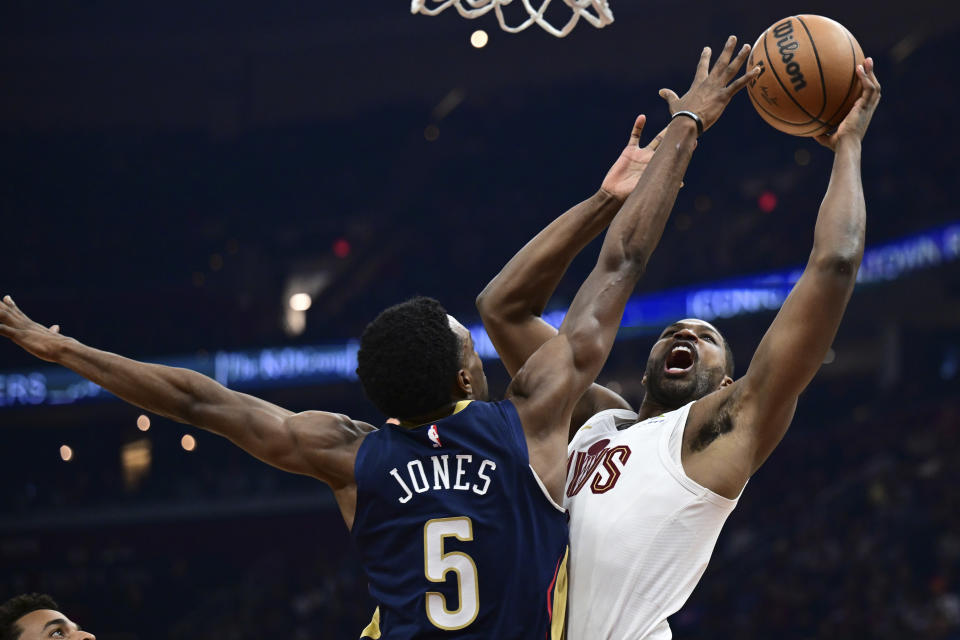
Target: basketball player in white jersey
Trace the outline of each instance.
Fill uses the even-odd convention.
[[[620,396],[596,384],[583,395],[571,425],[565,504],[571,514],[571,550],[568,633],[569,640],[663,640],[672,636],[666,619],[685,603],[704,571],[722,526],[748,480],[776,447],[791,422],[799,396],[819,367],[834,338],[854,285],[864,246],[865,207],[860,174],[861,142],[881,94],[870,57],[857,71],[863,94],[835,132],[816,139],[836,153],[831,178],[816,221],[813,247],[806,269],[764,336],[744,376],[734,381],[732,354],[722,335],[708,321],[683,319],[665,328],[650,352],[643,381],[647,394],[636,413]],[[639,117],[629,144],[607,174],[599,193],[555,220],[519,252],[491,282],[477,300],[487,330],[511,376],[554,331],[539,317],[572,259],[608,224],[620,208],[632,207],[631,194],[660,140],[642,149],[637,145],[643,120]],[[665,209],[647,219],[647,258],[657,245],[670,211]],[[670,185],[679,185],[690,155],[675,163]],[[673,114],[684,107],[682,100],[669,90],[661,90]],[[695,78],[706,75],[710,51],[705,49]]]

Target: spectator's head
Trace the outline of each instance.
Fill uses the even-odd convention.
[[[0,605],[0,640],[64,640],[96,640],[93,634],[80,630],[79,626],[58,611],[59,607],[49,595],[33,593],[17,596]]]

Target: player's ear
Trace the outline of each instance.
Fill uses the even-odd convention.
[[[730,376],[726,375],[725,375],[719,386],[719,388],[723,388],[733,383],[734,381]]]
[[[646,374],[642,377],[641,384],[644,388],[646,388],[647,382],[647,378]]]
[[[465,369],[460,369],[457,373],[455,389],[456,396],[467,398],[472,397],[473,392],[472,383],[469,372]]]

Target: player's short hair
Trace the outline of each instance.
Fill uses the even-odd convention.
[[[364,330],[357,356],[358,363],[357,372],[365,393],[378,409],[387,416],[405,419],[421,416],[450,402],[452,389],[456,375],[461,366],[461,341],[451,328],[446,310],[437,300],[426,297],[416,297],[382,311]]]
[[[16,596],[8,600],[0,606],[0,640],[18,640],[23,630],[16,622],[24,616],[34,611],[46,609],[59,610],[59,606],[48,594],[30,593]]]

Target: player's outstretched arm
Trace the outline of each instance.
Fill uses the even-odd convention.
[[[577,293],[557,335],[546,342],[530,357],[514,378],[507,392],[516,405],[526,432],[531,463],[551,493],[558,499],[562,491],[568,425],[573,408],[581,394],[592,384],[607,358],[617,332],[625,305],[645,267],[652,235],[658,238],[678,192],[682,178],[696,145],[697,127],[693,119],[681,117],[673,120],[666,130],[660,147],[614,220],[606,236],[596,265]],[[709,70],[710,50],[704,49],[691,89],[681,98],[666,90],[661,93],[668,101],[672,112],[687,110],[697,114],[706,129],[718,119],[731,98],[756,74],[754,70],[731,83],[750,51],[746,45],[734,59],[735,38],[730,37],[713,70]],[[663,220],[659,228],[651,228],[649,220]]]
[[[868,58],[858,71],[863,91],[852,110],[832,135],[819,138],[819,142],[836,151],[831,178],[816,221],[813,248],[803,273],[763,338],[743,378],[693,406],[689,423],[698,427],[692,435],[691,460],[684,462],[688,474],[727,497],[736,497],[749,477],[767,458],[782,438],[791,421],[799,395],[815,375],[836,335],[842,317],[853,290],[863,253],[866,215],[860,168],[862,139],[880,99],[880,86],[874,74],[872,60]],[[732,433],[705,449],[701,461],[697,460],[698,443],[709,444],[710,439],[728,431]]]
[[[664,135],[665,129],[642,149],[638,143],[647,117],[640,115],[634,123],[628,143],[608,172],[598,192],[554,220],[518,252],[481,292],[476,302],[486,330],[511,378],[540,346],[557,334],[557,330],[543,320],[541,316],[548,302],[573,259],[610,224],[622,204],[633,191]],[[582,397],[574,412],[571,425],[576,428],[593,413],[611,407],[629,408],[629,404],[614,392],[598,385],[593,385]]]
[[[297,414],[255,397],[227,389],[212,379],[190,370],[140,362],[89,347],[71,338],[61,335],[57,326],[49,328],[33,321],[18,308],[9,295],[0,300],[0,334],[38,358],[65,366],[134,405],[179,422],[190,424],[224,436],[260,460],[287,471],[313,476],[326,482],[336,489],[353,483],[353,452],[362,434],[372,429],[369,425],[353,421],[346,416],[323,412],[308,412]]]

